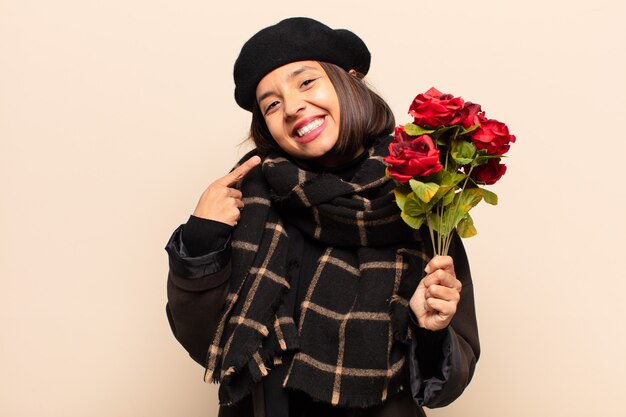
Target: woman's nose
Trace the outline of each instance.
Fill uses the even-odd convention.
[[[306,107],[305,102],[299,93],[293,93],[285,96],[284,98],[285,114],[287,117],[296,115]]]

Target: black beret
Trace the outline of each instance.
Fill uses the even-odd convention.
[[[323,61],[337,65],[347,71],[353,69],[364,75],[368,72],[370,64],[370,53],[364,42],[352,32],[344,29],[333,29],[313,19],[302,17],[296,17],[287,19],[259,31],[244,44],[234,66],[235,98],[238,105],[251,112],[256,98],[256,87],[260,80],[267,74],[273,70],[288,63],[307,60]]]

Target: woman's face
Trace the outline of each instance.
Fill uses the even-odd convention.
[[[339,162],[332,151],[338,141],[340,116],[339,103],[335,89],[322,67],[315,61],[300,61],[287,64],[268,73],[257,85],[256,96],[260,109],[270,133],[279,146],[286,152],[295,158],[307,160],[315,159],[322,166],[331,166]]]

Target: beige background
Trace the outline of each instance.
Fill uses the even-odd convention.
[[[492,189],[500,195],[500,206],[478,206],[473,213],[480,234],[466,242],[473,270],[483,353],[474,380],[463,396],[450,407],[430,412],[430,416],[626,416],[626,362],[624,236],[626,232],[624,178],[626,99],[626,5],[622,0],[505,2],[500,0],[373,2],[371,10],[363,1],[267,2],[228,2],[218,7],[210,1],[124,0],[0,0],[0,416],[118,417],[215,416],[217,387],[202,383],[202,369],[193,363],[171,335],[164,313],[167,260],[163,248],[172,230],[186,219],[207,183],[226,172],[247,147],[238,145],[245,138],[249,115],[233,101],[232,65],[242,43],[257,30],[290,15],[309,15],[336,27],[351,28],[365,40],[374,56],[369,82],[389,101],[400,123],[408,122],[407,108],[414,95],[432,86],[482,104],[488,115],[507,123],[518,138],[507,161],[509,173]]]

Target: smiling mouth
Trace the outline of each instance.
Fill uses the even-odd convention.
[[[319,118],[312,121],[306,125],[296,131],[296,136],[301,137],[312,131],[322,125],[324,121],[324,118]]]

